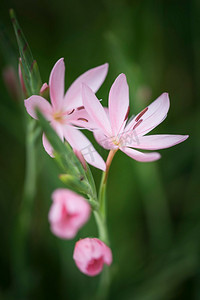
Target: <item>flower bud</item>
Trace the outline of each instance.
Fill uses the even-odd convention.
[[[49,221],[51,225],[51,231],[57,236],[64,239],[70,239],[74,238],[79,229],[88,221],[90,214],[90,206],[86,200],[86,199],[79,195],[67,189],[56,189],[52,195],[53,203],[50,209],[49,214]]]
[[[44,83],[41,88],[40,91],[40,96],[41,96],[46,99],[48,99],[49,95],[49,87],[47,83]]]
[[[89,276],[96,276],[102,271],[104,264],[110,265],[112,262],[112,254],[111,249],[107,246],[100,240],[96,238],[86,238],[78,241],[75,246],[73,257],[77,266],[81,272]]]

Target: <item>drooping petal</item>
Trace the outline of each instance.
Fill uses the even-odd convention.
[[[46,152],[52,157],[54,157],[53,153],[53,149],[47,138],[45,134],[43,132],[42,139],[43,146]]]
[[[187,135],[166,135],[162,134],[164,135],[155,135],[143,136],[138,139],[138,142],[127,143],[126,146],[147,150],[156,150],[161,149],[168,148],[175,145],[180,143],[186,140],[189,136]]]
[[[104,81],[108,71],[108,65],[106,62],[106,64],[93,68],[84,73],[75,80],[69,88],[66,93],[65,98],[65,104],[67,108],[72,109],[82,105],[82,94],[81,96],[82,83],[84,83],[91,88],[94,93],[98,90]]]
[[[123,147],[119,149],[129,156],[135,160],[141,162],[150,162],[158,160],[161,156],[159,153],[155,152],[145,153],[132,149],[128,147]]]
[[[64,84],[65,70],[64,59],[62,58],[58,60],[54,66],[51,72],[49,82],[50,94],[51,102],[54,108],[59,110],[62,106],[63,105],[64,91]]]
[[[116,79],[113,84],[110,90],[109,97],[109,113],[112,130],[114,135],[118,134],[122,129],[123,131],[123,125],[125,124],[125,120],[128,118],[127,113],[129,110],[129,90],[127,82],[126,77],[124,74],[120,74]]]
[[[97,127],[101,129],[105,134],[109,136],[112,135],[111,127],[106,113],[100,102],[97,98],[93,91],[87,86],[84,83],[82,86],[82,90],[83,104],[88,113],[95,123],[96,123]]]
[[[52,157],[54,157],[53,150],[53,149],[47,138],[45,134],[43,133],[42,139],[44,148],[47,153]],[[53,121],[55,122],[51,122],[51,125],[58,135],[62,141],[64,140],[63,133],[63,129],[62,125],[57,122]]]
[[[106,166],[104,161],[102,158],[95,149],[89,140],[78,130],[68,126],[66,126],[65,129],[64,135],[66,140],[67,140],[72,147],[74,149],[80,151],[87,162],[91,165],[104,171],[105,171]]]
[[[29,115],[35,119],[37,119],[36,111],[35,113],[36,108],[38,108],[46,118],[47,120],[51,120],[52,108],[52,107],[48,101],[42,97],[37,95],[33,95],[24,101],[25,107]]]
[[[135,130],[138,136],[140,136],[144,135],[160,124],[166,117],[170,106],[169,97],[167,93],[163,93],[153,102],[136,116],[126,127],[126,131],[128,131],[135,128]]]

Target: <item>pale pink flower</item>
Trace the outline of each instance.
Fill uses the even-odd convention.
[[[104,264],[109,265],[111,265],[112,261],[112,254],[111,249],[107,246],[100,240],[96,238],[86,238],[78,241],[75,246],[73,257],[77,266],[81,272],[89,276],[96,276],[102,271]]]
[[[66,189],[58,189],[53,192],[52,196],[53,202],[49,212],[49,221],[51,225],[51,231],[57,236],[64,239],[70,239],[74,238],[79,229],[88,221],[90,214],[91,208],[86,199],[74,192],[70,190]]]
[[[34,95],[25,100],[25,106],[27,111],[33,118],[37,118],[35,110],[37,106],[41,111],[62,140],[66,139],[75,151],[80,151],[87,162],[92,165],[100,169],[105,170],[105,163],[101,157],[96,151],[90,142],[77,128],[73,127],[74,125],[86,128],[92,126],[90,119],[82,104],[81,89],[81,84],[84,83],[91,87],[94,93],[99,89],[105,78],[108,70],[108,63],[95,68],[91,69],[83,74],[74,81],[65,94],[64,93],[64,87],[65,67],[64,60],[62,57],[54,66],[50,74],[49,85],[51,104],[41,96]],[[53,149],[43,133],[43,144],[45,149],[49,155],[53,156]],[[44,84],[41,90],[42,91],[48,86]]]
[[[120,74],[116,79],[110,90],[109,97],[109,109],[103,108],[101,104],[89,87],[84,84],[82,88],[83,103],[85,108],[93,120],[96,124],[96,130],[94,130],[94,135],[98,143],[106,149],[119,149],[132,158],[138,161],[146,162],[149,161],[154,161],[160,158],[160,154],[156,152],[144,153],[134,149],[154,150],[167,148],[182,142],[188,138],[188,135],[145,135],[157,126],[166,118],[169,107],[169,98],[167,93],[164,93],[127,123],[129,111],[129,90],[125,74]]]

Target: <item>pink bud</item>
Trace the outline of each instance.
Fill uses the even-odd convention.
[[[40,91],[40,96],[42,96],[44,98],[48,99],[49,95],[49,85],[46,83],[44,83],[41,88]]]
[[[105,264],[110,265],[112,262],[112,254],[111,249],[107,246],[100,240],[96,238],[86,238],[78,241],[75,246],[73,257],[77,266],[80,270],[80,271],[89,276],[94,276],[98,274],[102,271],[104,263]]]
[[[47,83],[44,83],[41,88],[40,90],[40,94],[43,94],[48,88],[49,90],[49,87]]]
[[[49,214],[49,221],[51,225],[51,231],[57,236],[61,238],[68,239],[73,239],[79,229],[88,221],[90,214],[90,206],[86,200],[86,199],[72,191],[67,189],[56,189],[52,195],[53,203],[50,209]]]

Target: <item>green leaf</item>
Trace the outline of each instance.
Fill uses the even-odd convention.
[[[19,49],[20,56],[22,61],[22,72],[27,91],[27,92],[29,96],[33,94],[39,94],[40,89],[42,85],[42,83],[37,63],[34,59],[29,46],[24,35],[15,15],[14,9],[10,9],[10,15],[11,19],[14,29]]]
[[[67,144],[62,142],[61,140],[45,118],[40,111],[36,109],[38,118],[41,126],[48,140],[52,146],[55,152],[55,157],[59,162],[59,163],[64,170],[68,173],[72,175],[75,175],[82,174],[82,176],[85,176],[85,172],[83,166],[74,153],[71,147]]]
[[[55,159],[61,168],[63,173],[64,170],[65,176],[61,174],[61,180],[68,185],[73,186],[73,189],[75,189],[79,192],[84,193],[88,195],[93,195],[92,187],[88,181],[84,168],[72,149],[69,144],[63,143],[51,126],[41,113],[40,111],[37,111],[37,115],[41,126],[48,140],[52,146],[54,150]]]

